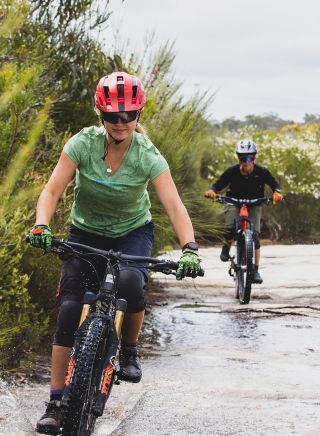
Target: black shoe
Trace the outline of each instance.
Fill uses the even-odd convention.
[[[36,430],[38,433],[50,435],[55,435],[60,434],[60,429],[62,420],[62,416],[60,404],[60,401],[53,400],[46,404],[47,406],[45,414],[41,417],[37,423]]]
[[[226,245],[223,245],[220,256],[221,261],[226,262],[229,260],[230,256],[229,254],[230,250],[230,246],[225,244]]]
[[[255,269],[252,280],[252,283],[257,284],[262,284],[263,280],[258,270],[259,269]]]
[[[120,379],[128,382],[135,383],[140,382],[142,375],[141,364],[138,355],[137,347],[131,347],[123,346],[120,351]]]

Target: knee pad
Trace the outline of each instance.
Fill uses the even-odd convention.
[[[144,275],[141,271],[136,268],[128,266],[121,266],[120,269],[118,285],[118,291],[117,298],[124,298],[128,304],[127,308],[127,312],[132,313],[136,313],[144,310],[145,306],[144,295],[145,295],[146,279]]]
[[[260,236],[259,232],[255,231],[253,233],[253,238],[255,245],[255,249],[260,249],[261,244],[260,243]]]
[[[74,335],[78,327],[82,309],[82,302],[76,301],[67,300],[62,302],[60,306],[58,315],[57,320],[57,326],[56,331],[54,335],[53,345],[58,345],[68,347],[72,347],[74,340]]]

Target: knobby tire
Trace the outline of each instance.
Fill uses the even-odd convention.
[[[101,361],[106,341],[106,323],[101,317],[93,318],[86,331],[82,340],[81,349],[76,364],[73,377],[70,386],[70,398],[64,414],[62,436],[89,436],[93,431],[96,419],[96,417],[92,412],[92,408],[101,373]]]
[[[254,262],[253,264],[254,250],[254,244],[252,231],[248,229],[240,233],[237,245],[237,266],[236,281],[237,293],[239,300],[241,304],[247,304],[250,302],[251,292],[251,287],[253,274]]]

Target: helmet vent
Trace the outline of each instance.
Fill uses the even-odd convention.
[[[133,81],[132,90],[132,99],[136,99],[137,95],[137,88],[138,90],[137,81],[135,77],[134,76],[132,83]]]
[[[122,83],[118,83],[117,87],[118,93],[118,99],[124,98],[124,88],[123,81]]]
[[[103,87],[105,95],[108,100],[109,96],[109,86],[106,85]]]

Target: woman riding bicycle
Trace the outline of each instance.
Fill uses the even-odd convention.
[[[147,186],[151,182],[173,226],[183,251],[177,272],[177,279],[181,279],[189,272],[199,273],[200,263],[191,220],[173,182],[167,162],[145,134],[138,122],[146,100],[142,83],[138,78],[124,72],[115,72],[100,79],[95,92],[95,109],[102,123],[101,127],[92,126],[83,129],[66,143],[56,166],[38,201],[35,226],[28,232],[31,245],[50,251],[53,234],[49,226],[59,199],[75,174],[74,201],[71,212],[72,222],[70,229],[69,240],[105,250],[110,249],[132,255],[151,256],[154,232]],[[45,429],[57,432],[61,423],[60,403],[69,356],[80,317],[84,292],[90,285],[90,271],[83,273],[85,266],[79,259],[72,258],[64,261],[58,288],[57,302],[59,307],[56,330],[53,343],[50,400],[45,413],[37,423],[37,431],[41,433]],[[127,299],[128,307],[123,324],[120,357],[120,373],[123,380],[139,383],[142,375],[137,349],[137,342],[144,316],[145,304],[144,296],[148,271],[123,265],[120,269],[118,298]],[[102,271],[97,262],[96,269]]]
[[[274,204],[283,199],[279,184],[269,171],[268,169],[255,163],[257,148],[255,143],[251,140],[244,139],[239,141],[235,151],[237,155],[239,163],[228,168],[212,186],[211,188],[205,195],[215,201],[216,197],[216,193],[228,187],[227,196],[236,198],[251,199],[263,197],[265,185],[269,185],[273,192],[273,202]],[[224,262],[228,261],[231,243],[234,238],[235,226],[235,222],[239,214],[237,205],[227,205],[225,211],[224,244],[219,258]],[[253,283],[262,284],[262,279],[259,272],[260,250],[260,234],[261,206],[249,206],[249,217],[253,222],[254,226],[254,230],[253,234],[255,243],[255,269],[253,279]]]

